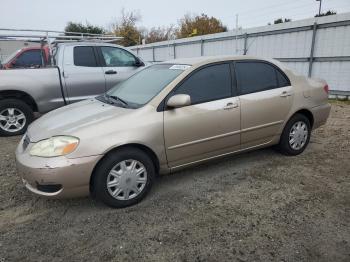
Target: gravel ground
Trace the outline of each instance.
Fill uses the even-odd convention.
[[[136,260],[157,261],[350,261],[350,104],[335,102],[327,125],[313,132],[311,143],[304,153],[296,157],[284,157],[270,148],[235,156],[159,178],[148,197],[138,205],[123,209],[111,209],[89,198],[70,200],[50,200],[38,197],[26,191],[16,173],[14,159],[14,151],[20,137],[0,138],[0,261],[132,261]]]

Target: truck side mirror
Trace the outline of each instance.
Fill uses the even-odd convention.
[[[145,65],[137,56],[135,59],[135,64],[134,65],[138,67],[145,66]]]

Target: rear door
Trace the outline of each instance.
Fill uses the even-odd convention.
[[[276,135],[280,135],[279,131],[283,125],[291,108],[294,94],[289,80],[285,74],[274,65],[263,61],[247,60],[249,61],[235,62],[235,70],[241,106],[241,143],[242,149],[252,147],[270,142]]]
[[[109,46],[100,46],[98,48],[101,62],[105,76],[106,82],[106,89],[108,90],[120,82],[131,76],[131,75],[135,73],[143,67],[137,66],[137,60],[135,56],[131,53],[121,48]]]
[[[105,79],[103,70],[101,66],[98,62],[96,48],[93,46],[65,46],[63,66],[63,74],[67,95],[67,100],[71,103],[94,97],[103,93],[106,91],[105,86]]]
[[[168,96],[168,98],[176,94],[188,94],[191,98],[191,105],[185,107],[173,109],[165,109],[164,114],[164,135],[167,158],[170,167],[175,167],[198,161],[234,151],[239,150],[240,146],[240,115],[239,100],[236,96],[236,92],[232,85],[231,70],[229,63],[225,63],[207,66],[198,70],[193,73]]]

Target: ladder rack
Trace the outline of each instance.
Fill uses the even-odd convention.
[[[109,34],[98,34],[78,32],[71,32],[48,30],[19,29],[0,28],[0,40],[24,41],[33,42],[40,42],[42,46],[46,43],[48,45],[51,63],[53,65],[53,53],[52,48],[58,43],[87,41],[88,42],[102,42],[106,43],[113,42],[123,39],[123,37],[119,37]]]

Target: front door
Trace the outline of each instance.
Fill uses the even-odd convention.
[[[169,167],[176,167],[206,159],[219,155],[239,150],[240,146],[240,105],[239,100],[235,95],[235,90],[232,86],[230,65],[227,63],[207,66],[194,72],[181,84],[171,93],[169,97],[176,94],[188,94],[191,98],[191,105],[185,107],[174,109],[165,109],[164,114],[164,134],[166,151]]]
[[[107,46],[100,46],[100,51],[103,69],[105,75],[106,83],[106,89],[108,90],[113,87],[117,84],[126,79],[138,71],[143,67],[136,66],[137,61],[134,55],[127,51],[123,49],[115,47]]]
[[[285,122],[291,108],[293,99],[292,87],[287,77],[277,68],[273,65],[262,61],[243,61],[235,63],[235,69],[241,105],[241,145],[242,149],[248,148],[268,143],[274,138],[279,135]]]

